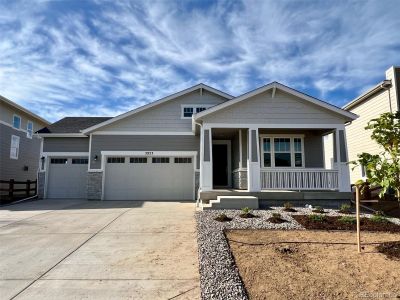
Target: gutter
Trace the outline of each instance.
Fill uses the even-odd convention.
[[[342,109],[347,110],[348,110],[355,106],[361,102],[379,91],[386,89],[389,89],[392,85],[392,84],[391,80],[383,80],[383,81],[362,95],[351,101],[342,107]]]

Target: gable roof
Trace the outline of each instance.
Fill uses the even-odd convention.
[[[111,117],[66,117],[52,124],[37,131],[37,133],[42,134],[67,134],[76,133],[81,134],[80,131],[86,128],[103,122],[107,120],[111,119]]]
[[[8,99],[0,95],[0,102],[3,102],[19,110],[38,120],[47,125],[51,123],[50,122],[36,114],[23,107]]]
[[[344,110],[338,107],[303,93],[282,84],[278,82],[273,82],[266,85],[241,95],[227,102],[222,103],[194,115],[195,120],[201,119],[203,117],[219,111],[232,105],[248,99],[269,90],[279,89],[289,94],[293,95],[318,106],[340,115],[350,120],[355,120],[358,116],[350,112]]]
[[[87,134],[93,131],[110,124],[148,109],[179,97],[197,90],[199,89],[203,89],[215,94],[216,94],[229,100],[233,98],[233,96],[211,87],[202,83],[201,83],[181,91],[160,99],[158,100],[137,108],[122,114],[110,119],[103,122],[90,127],[88,127],[81,131],[82,133]]]

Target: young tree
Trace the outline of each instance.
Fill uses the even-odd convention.
[[[365,128],[366,129],[372,130],[371,138],[381,146],[383,150],[379,155],[374,155],[367,153],[358,154],[358,160],[351,162],[351,163],[359,166],[361,165],[365,167],[368,180],[371,184],[379,185],[383,188],[379,196],[382,197],[390,187],[395,191],[396,197],[400,202],[400,111],[393,113],[384,113],[378,118],[370,120]]]

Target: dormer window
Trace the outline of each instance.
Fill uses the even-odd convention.
[[[181,115],[182,119],[191,119],[193,114],[202,112],[203,111],[212,106],[213,105],[203,105],[205,104],[196,105],[198,104],[194,105],[189,104],[187,105],[182,105],[182,111]]]

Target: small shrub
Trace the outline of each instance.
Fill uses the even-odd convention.
[[[288,202],[285,202],[284,205],[284,209],[282,210],[289,212],[296,212],[296,211],[293,207],[292,203]]]
[[[275,218],[281,218],[282,217],[280,213],[272,213],[272,217]]]
[[[375,215],[371,217],[370,220],[374,222],[385,223],[389,222],[387,218],[383,216],[379,215]]]
[[[316,213],[324,213],[325,212],[323,208],[320,206],[316,206],[312,211]]]
[[[339,212],[342,213],[348,214],[350,213],[351,205],[347,204],[342,204],[340,207]]]
[[[385,213],[382,211],[375,211],[374,214],[374,216],[385,216]]]
[[[252,210],[248,207],[245,207],[240,210],[245,214],[249,214],[251,211]]]
[[[343,216],[339,218],[338,221],[345,223],[351,224],[355,224],[356,222],[356,218],[348,216]]]
[[[232,220],[232,218],[228,217],[226,214],[222,213],[218,215],[214,220],[221,222],[228,222]]]
[[[267,220],[272,223],[277,224],[285,223],[287,221],[283,219],[282,220],[282,215],[279,213],[272,213],[272,217],[271,217],[268,219]]]
[[[312,221],[318,222],[322,222],[326,220],[326,216],[324,215],[316,214],[312,214],[307,217]]]

